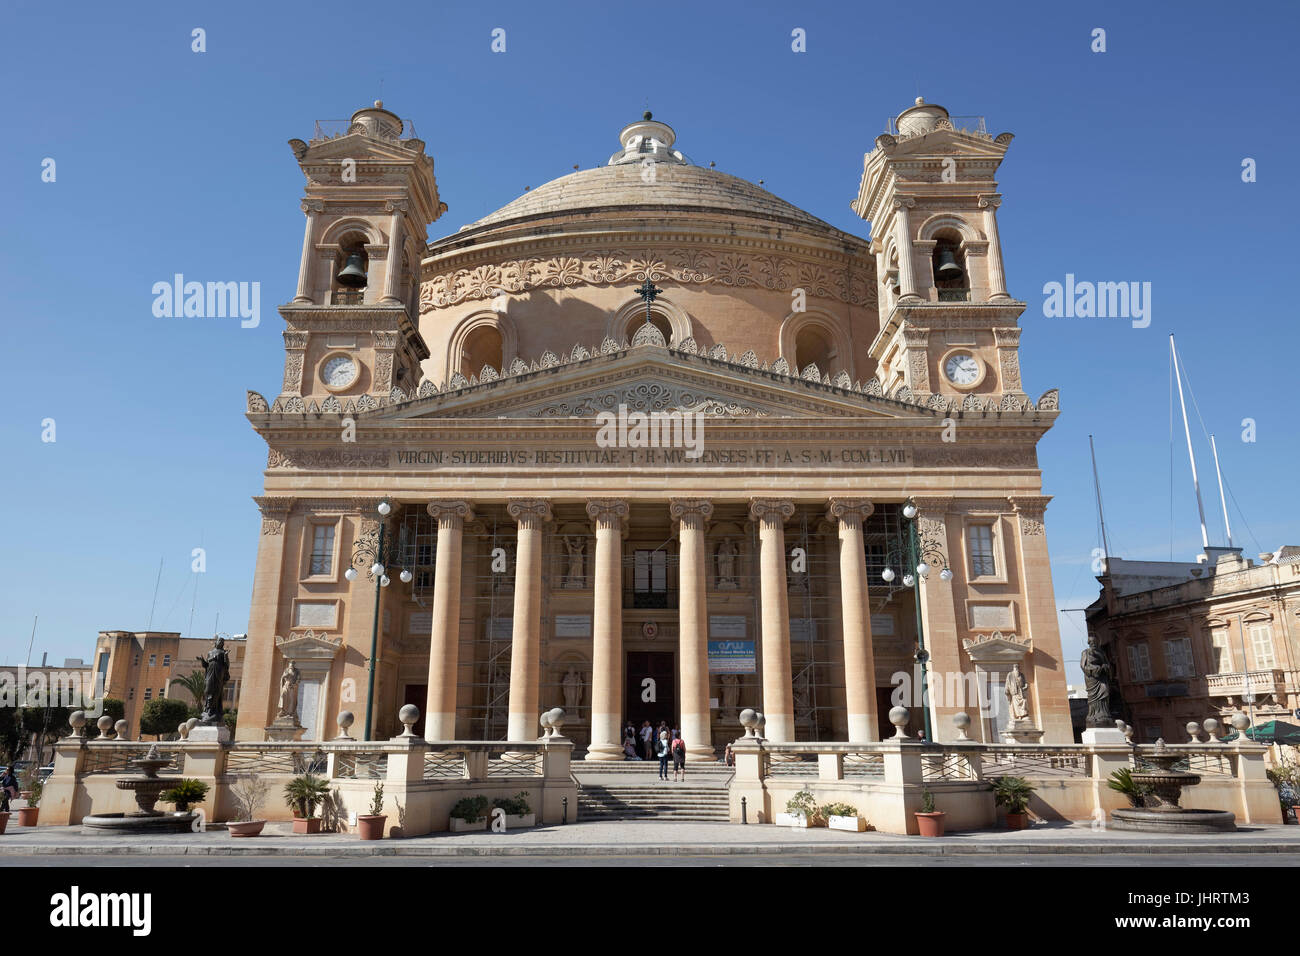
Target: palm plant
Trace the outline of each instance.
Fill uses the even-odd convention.
[[[204,672],[195,670],[183,677],[172,677],[168,686],[179,685],[190,693],[196,705],[201,706],[203,700],[205,681]]]
[[[1133,781],[1130,768],[1121,768],[1112,772],[1107,784],[1109,788],[1126,796],[1130,803],[1131,807],[1140,808],[1145,805],[1146,797],[1151,791],[1149,786]]]
[[[295,815],[307,819],[313,816],[317,808],[326,798],[329,793],[329,782],[308,772],[295,777],[285,786],[284,791],[286,805],[294,811]]]
[[[1016,776],[1000,776],[991,781],[996,804],[1011,814],[1024,814],[1035,789],[1025,778]]]

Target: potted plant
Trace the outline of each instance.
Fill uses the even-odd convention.
[[[498,798],[492,801],[492,807],[503,809],[505,813],[507,829],[526,827],[531,827],[535,825],[535,815],[527,800],[528,792],[521,792],[512,798]]]
[[[162,792],[159,797],[161,801],[174,804],[178,813],[184,813],[188,812],[190,805],[202,803],[210,789],[208,784],[192,778],[185,778],[169,789]]]
[[[1132,779],[1130,768],[1122,768],[1111,772],[1107,785],[1109,789],[1124,794],[1133,808],[1141,808],[1145,806],[1147,795],[1151,792],[1149,786],[1140,784]]]
[[[807,828],[816,826],[819,821],[819,810],[812,793],[807,790],[801,790],[788,800],[786,804],[786,812],[776,814],[776,825],[783,825],[795,828]]]
[[[868,828],[868,824],[858,813],[857,809],[851,805],[844,803],[832,803],[820,807],[820,814],[826,821],[829,828],[854,832],[865,832]]]
[[[269,792],[269,784],[257,777],[247,776],[239,779],[230,789],[231,797],[235,807],[235,819],[226,825],[232,837],[253,837],[260,834],[266,823],[266,819],[255,819],[265,802]]]
[[[376,782],[372,797],[369,814],[358,815],[358,827],[361,840],[381,840],[384,836],[384,829],[387,816],[383,813],[384,791],[382,782]]]
[[[1297,804],[1300,800],[1300,767],[1292,765],[1286,765],[1274,769],[1270,769],[1266,771],[1268,777],[1275,787],[1278,793],[1283,823],[1288,824],[1293,824],[1297,822],[1296,811]]]
[[[478,796],[461,798],[450,810],[450,832],[478,831],[486,829],[489,800],[484,796]]]
[[[36,826],[38,822],[39,810],[39,804],[43,790],[43,783],[39,778],[35,767],[29,772],[26,787],[21,790],[21,794],[26,800],[27,806],[17,809],[19,826]]]
[[[310,773],[304,773],[295,777],[285,786],[284,791],[286,805],[292,809],[294,814],[293,829],[294,834],[314,834],[320,832],[321,819],[315,816],[316,810],[329,793],[329,786],[327,781]]]
[[[927,788],[922,791],[922,801],[921,810],[915,812],[919,834],[928,837],[941,837],[944,833],[945,812],[936,810],[934,796]]]
[[[1016,776],[1001,776],[992,780],[993,791],[996,805],[1006,810],[1006,821],[1008,829],[1022,830],[1026,828],[1028,821],[1027,805],[1036,789],[1025,778]]]

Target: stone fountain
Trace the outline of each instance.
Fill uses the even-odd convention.
[[[145,834],[187,832],[191,830],[197,814],[191,812],[177,813],[165,813],[154,809],[160,794],[179,782],[179,778],[159,777],[157,771],[169,763],[169,758],[160,756],[157,746],[152,745],[145,757],[128,761],[142,771],[140,775],[121,778],[115,782],[118,789],[132,791],[138,808],[135,812],[88,815],[82,819],[83,832],[98,833],[126,833]]]
[[[1149,799],[1155,806],[1117,809],[1110,813],[1113,829],[1186,834],[1209,833],[1235,830],[1235,815],[1227,811],[1180,808],[1181,789],[1201,783],[1200,775],[1192,772],[1175,770],[1173,765],[1184,757],[1178,753],[1168,750],[1162,737],[1156,741],[1154,752],[1146,758],[1156,769],[1132,771],[1132,782],[1149,788]]]

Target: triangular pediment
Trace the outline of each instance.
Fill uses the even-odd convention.
[[[676,351],[657,345],[638,345],[603,354],[591,354],[564,362],[472,384],[385,407],[374,414],[380,419],[443,418],[495,418],[548,419],[593,418],[603,412],[617,413],[622,405],[630,412],[699,412],[708,416],[739,419],[804,418],[902,418],[939,413],[865,392],[844,377],[838,385],[793,375],[788,370],[776,371]]]

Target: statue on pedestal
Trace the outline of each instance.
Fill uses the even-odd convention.
[[[223,700],[224,688],[230,673],[229,657],[224,645],[224,638],[218,636],[212,649],[203,657],[196,658],[204,670],[204,686],[200,726],[224,726],[223,715]]]
[[[296,721],[297,713],[297,691],[300,678],[300,674],[294,662],[289,660],[281,676],[277,718],[290,718]]]
[[[1014,722],[1020,722],[1029,720],[1027,693],[1028,695],[1028,683],[1020,668],[1019,662],[1016,661],[1007,677],[1004,687],[1004,692],[1008,702],[1010,719]]]
[[[718,547],[717,554],[717,588],[721,590],[737,589],[736,567],[738,554],[738,548],[730,537],[724,539]]]
[[[575,669],[570,668],[564,677],[562,682],[563,694],[565,702],[565,711],[576,714],[581,704],[583,693],[583,682],[581,674]]]
[[[722,674],[720,680],[722,695],[722,713],[728,717],[735,716],[738,704],[740,691],[740,678],[734,674]]]
[[[1114,728],[1114,719],[1110,707],[1110,697],[1113,678],[1106,657],[1096,645],[1096,638],[1089,634],[1088,645],[1082,655],[1080,665],[1085,677],[1085,682],[1088,701],[1086,724],[1087,728]]]
[[[585,585],[585,579],[583,573],[583,559],[585,547],[585,540],[580,536],[566,536],[562,539],[568,554],[568,570],[564,582],[564,587],[570,589],[582,589]]]

